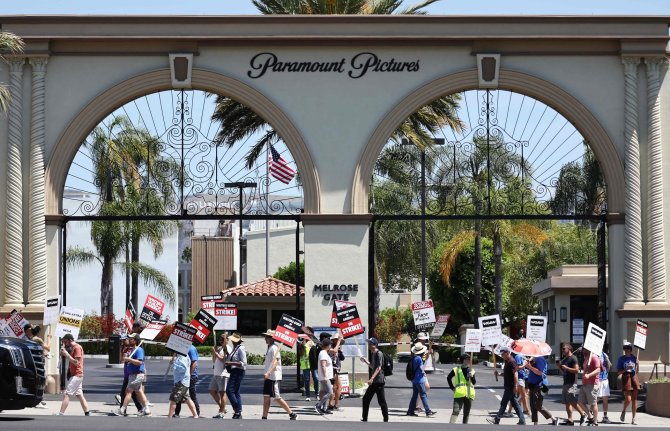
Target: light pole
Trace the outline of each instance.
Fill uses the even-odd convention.
[[[420,152],[421,179],[420,194],[421,226],[421,300],[425,302],[426,296],[426,244],[426,195],[425,148],[419,148]],[[444,145],[445,141],[443,138],[433,138],[433,145]],[[405,138],[401,139],[401,145],[417,145]]]
[[[258,183],[252,182],[231,182],[223,184],[227,188],[238,188],[239,194],[239,207],[240,211],[239,228],[238,241],[239,239],[239,280],[238,285],[242,285],[242,265],[243,267],[242,258],[242,218],[241,218],[243,210],[243,188],[256,188]]]

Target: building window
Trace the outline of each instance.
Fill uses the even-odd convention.
[[[267,314],[266,310],[238,310],[238,331],[243,335],[259,335],[267,330],[266,324]]]

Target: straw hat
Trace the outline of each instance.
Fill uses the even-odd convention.
[[[231,342],[238,343],[242,341],[242,337],[240,333],[236,332],[233,333],[233,334],[228,337],[228,338]]]
[[[411,350],[413,354],[418,355],[423,355],[428,349],[426,346],[419,342],[417,342],[412,348]]]
[[[261,334],[262,335],[269,337],[273,337],[275,334],[275,330],[269,329],[267,331]]]
[[[425,332],[421,332],[417,335],[417,339],[420,340],[429,340],[429,337],[427,333]]]

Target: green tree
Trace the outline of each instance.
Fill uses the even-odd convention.
[[[23,40],[14,34],[9,32],[0,32],[0,60],[5,61],[8,59],[4,56],[8,54],[11,55],[21,53],[24,47],[24,43]],[[0,83],[0,112],[5,112],[7,111],[10,99],[10,92],[6,85]]]
[[[272,277],[289,283],[296,284],[295,276],[296,272],[296,265],[295,261],[291,261],[287,266],[279,267],[276,273]],[[304,286],[305,268],[305,262],[300,262],[298,286]]]

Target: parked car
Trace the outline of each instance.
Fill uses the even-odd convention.
[[[41,346],[31,341],[8,337],[0,337],[0,410],[17,410],[35,406],[42,401],[46,381],[45,366],[45,360]]]

